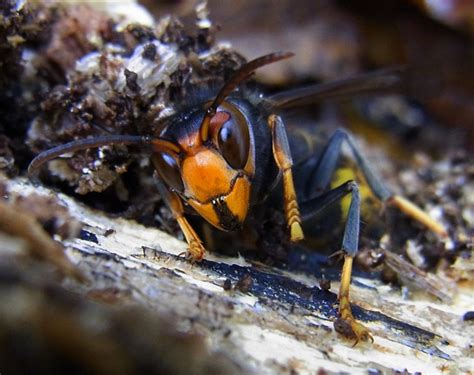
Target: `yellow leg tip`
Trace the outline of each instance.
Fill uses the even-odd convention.
[[[300,241],[304,239],[304,236],[302,228],[299,222],[295,222],[291,224],[290,229],[290,238],[292,242],[295,242]]]
[[[185,257],[193,262],[198,262],[202,260],[205,253],[205,249],[201,241],[188,222],[183,216],[177,218],[178,224],[179,224],[188,243],[188,249]]]
[[[186,255],[187,259],[191,260],[193,262],[198,262],[202,260],[204,256],[205,252],[204,246],[200,242],[192,240],[189,244],[188,251]]]
[[[425,226],[430,230],[438,235],[442,238],[446,238],[449,236],[448,232],[444,226],[440,223],[431,217],[420,208],[414,204],[410,201],[400,196],[395,195],[388,201],[397,207],[403,212],[409,216],[416,220]]]
[[[334,323],[334,327],[337,332],[346,338],[351,340],[355,340],[353,346],[355,346],[361,341],[368,341],[375,342],[370,332],[365,326],[351,318],[344,319],[340,316]]]

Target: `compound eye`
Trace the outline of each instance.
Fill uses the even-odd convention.
[[[225,122],[221,126],[217,138],[218,146],[222,155],[226,160],[230,166],[236,169],[242,169],[245,165],[247,161],[249,153],[249,146],[250,142],[248,125],[243,117],[236,114],[233,115],[229,113],[223,112],[228,115]],[[215,115],[218,116],[220,112]]]
[[[164,152],[160,152],[153,155],[152,160],[153,164],[159,175],[169,187],[179,192],[184,192],[184,185],[181,176],[181,172],[178,164],[175,158],[169,154]]]

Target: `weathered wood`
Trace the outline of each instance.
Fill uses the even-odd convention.
[[[10,195],[28,196],[33,193],[58,200],[82,226],[80,238],[66,241],[67,253],[80,270],[88,276],[90,282],[84,286],[70,280],[66,282],[68,288],[90,295],[101,291],[114,290],[127,296],[125,304],[132,302],[146,306],[158,314],[172,315],[182,330],[202,333],[213,351],[220,350],[226,352],[245,368],[256,373],[287,373],[293,369],[301,373],[311,373],[321,368],[333,372],[367,373],[367,368],[389,373],[393,370],[428,373],[469,373],[472,369],[472,341],[474,330],[472,323],[462,320],[462,314],[474,305],[474,297],[469,289],[460,289],[459,296],[450,304],[435,301],[427,295],[418,295],[414,298],[404,298],[400,292],[375,280],[356,277],[352,294],[355,315],[371,329],[375,339],[375,344],[360,344],[356,347],[333,332],[332,324],[335,314],[337,283],[333,282],[329,293],[313,287],[320,281],[304,274],[249,264],[243,259],[208,254],[203,262],[193,264],[178,255],[187,249],[184,243],[156,229],[144,227],[132,221],[109,217],[100,212],[89,209],[66,196],[41,187],[35,187],[21,178],[5,182]],[[243,292],[235,289],[228,291],[223,288],[226,278],[234,285],[246,276],[249,282]]]

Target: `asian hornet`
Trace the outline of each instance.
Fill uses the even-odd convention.
[[[292,170],[293,162],[285,126],[279,114],[281,110],[329,98],[360,93],[390,91],[401,86],[402,68],[393,68],[320,85],[314,85],[266,96],[240,89],[239,85],[253,74],[259,67],[291,57],[292,53],[279,52],[266,55],[246,63],[232,75],[219,91],[211,93],[199,104],[168,118],[154,135],[108,135],[70,142],[43,152],[34,158],[29,167],[29,176],[33,175],[42,164],[65,153],[113,144],[139,144],[152,146],[151,160],[156,170],[158,189],[170,208],[188,243],[188,256],[195,261],[201,260],[206,252],[203,243],[184,215],[184,205],[189,206],[214,227],[223,231],[234,231],[240,229],[254,207],[265,199],[281,179],[283,188],[283,204],[290,240],[298,241],[304,238],[301,222],[313,217],[324,208],[347,195],[351,197],[341,248],[344,258],[339,297],[339,317],[335,323],[335,330],[356,341],[373,339],[368,330],[353,318],[349,300],[349,290],[353,260],[358,250],[360,211],[360,197],[358,183],[348,180],[332,190],[329,186],[339,160],[342,143],[348,145],[373,194],[380,200],[397,207],[442,237],[448,236],[445,229],[412,203],[390,191],[372,169],[348,132],[342,129],[335,132],[320,154],[307,157],[298,167],[298,180],[303,181],[304,193],[296,190]]]

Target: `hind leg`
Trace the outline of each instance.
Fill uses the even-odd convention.
[[[315,192],[315,195],[322,191],[326,190],[337,167],[337,164],[341,153],[341,149],[344,142],[348,145],[355,159],[357,165],[362,172],[371,190],[377,198],[384,202],[395,206],[406,214],[422,224],[441,237],[447,237],[447,231],[443,226],[428,215],[421,209],[407,199],[395,194],[383,183],[381,179],[371,168],[368,161],[359,150],[349,132],[339,128],[330,139],[324,151],[311,174],[308,184],[308,188]]]
[[[341,152],[343,141],[348,144],[360,169],[374,195],[382,201],[393,204],[409,215],[425,225],[441,236],[446,236],[446,230],[438,223],[432,219],[423,211],[407,200],[392,193],[372,170],[365,158],[356,146],[349,133],[343,130],[338,130],[331,138],[311,174],[309,179],[308,186],[314,193],[312,198],[301,204],[300,209],[302,220],[308,220],[323,208],[334,201],[349,193],[351,194],[351,201],[346,221],[341,249],[344,253],[344,262],[339,293],[339,316],[335,323],[335,330],[349,338],[355,339],[355,344],[360,341],[373,340],[369,331],[353,317],[350,304],[349,293],[353,260],[358,250],[360,211],[360,200],[358,184],[352,182],[348,182],[335,189],[321,195],[318,195],[327,188],[336,169]]]

